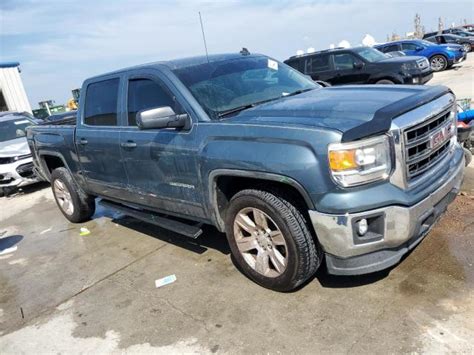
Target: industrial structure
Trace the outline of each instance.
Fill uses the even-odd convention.
[[[17,62],[0,62],[0,111],[32,112],[31,107],[26,94],[20,75],[20,64]]]

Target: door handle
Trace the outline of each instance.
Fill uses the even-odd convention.
[[[79,141],[79,142],[81,145],[85,145],[89,143],[88,142],[85,138],[81,138]]]
[[[134,142],[132,141],[129,141],[121,143],[121,147],[124,148],[129,148],[127,149],[134,148],[138,145]]]

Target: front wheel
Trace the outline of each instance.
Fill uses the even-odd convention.
[[[437,72],[442,71],[446,69],[448,65],[447,61],[445,57],[441,55],[434,55],[430,60],[430,64],[433,71]]]
[[[464,45],[463,43],[464,51],[467,53],[471,51],[471,45],[469,43],[465,43]]]
[[[74,223],[79,223],[89,220],[95,211],[95,201],[93,197],[88,195],[79,188],[73,179],[69,171],[64,168],[56,168],[51,175],[51,183],[54,196],[59,209],[68,220]]]
[[[321,263],[322,253],[314,239],[302,214],[292,204],[275,194],[259,190],[243,190],[235,195],[231,200],[226,215],[226,232],[232,254],[237,264],[246,275],[261,286],[277,291],[291,291],[312,277]]]

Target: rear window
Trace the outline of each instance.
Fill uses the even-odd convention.
[[[323,55],[318,55],[310,57],[306,59],[306,65],[305,72],[307,73],[311,73],[329,70],[331,69],[331,67],[328,54],[321,54]]]
[[[119,83],[119,79],[117,78],[89,84],[87,88],[85,100],[85,107],[84,124],[96,126],[117,126],[117,104]]]

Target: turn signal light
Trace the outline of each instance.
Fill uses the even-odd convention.
[[[357,166],[355,154],[355,150],[341,150],[337,151],[329,151],[329,159],[330,167],[332,171],[340,171],[357,168]]]

